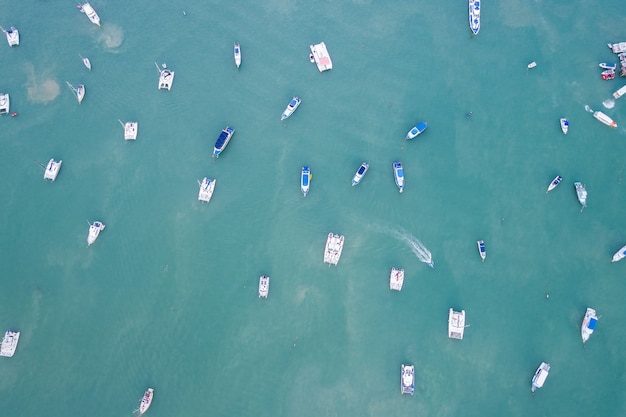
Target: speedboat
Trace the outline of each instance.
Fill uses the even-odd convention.
[[[597,111],[593,113],[594,118],[595,118],[604,124],[608,126],[616,128],[617,127],[617,123],[607,115],[600,111]]]
[[[228,144],[235,132],[235,129],[227,125],[222,131],[218,137],[214,146],[213,157],[218,157]]]
[[[9,46],[19,46],[20,39],[19,38],[19,32],[15,27],[11,26],[8,30],[6,30],[0,27],[1,30],[5,33]]]
[[[201,183],[198,181],[200,188],[198,196],[198,200],[209,203],[212,197],[216,183],[216,179],[211,179],[204,177]]]
[[[402,364],[401,369],[401,394],[409,394],[414,395],[414,365],[408,365]]]
[[[486,257],[486,249],[485,244],[483,240],[478,240],[477,243],[479,254],[483,262],[485,261]]]
[[[615,71],[617,67],[617,64],[615,63],[608,63],[604,62],[599,64],[599,67],[607,70],[611,70]]]
[[[5,332],[5,334],[0,345],[0,356],[5,357],[12,357],[16,350],[19,340],[20,334],[21,333],[9,330]]]
[[[10,108],[10,97],[8,93],[4,93],[4,94],[0,93],[0,114],[9,114]]]
[[[79,6],[80,11],[84,13],[88,17],[90,21],[99,27],[100,27],[100,19],[94,8],[87,2]]]
[[[449,338],[452,338],[462,340],[463,338],[465,326],[465,310],[455,311],[450,307],[449,312],[448,330]]]
[[[402,269],[397,269],[393,266],[390,273],[390,277],[389,281],[391,290],[401,291],[402,287],[403,287],[404,277],[404,270]]]
[[[613,255],[612,262],[616,262],[619,261],[625,257],[626,257],[626,246],[624,246],[621,248]]]
[[[472,31],[474,35],[477,35],[480,29],[480,0],[469,0],[469,24]]]
[[[309,191],[310,185],[310,181],[312,178],[311,172],[309,167],[307,166],[303,166],[301,170],[301,191],[304,197],[306,197]]]
[[[586,207],[587,193],[585,186],[580,182],[574,182],[575,189],[577,194],[577,197],[579,201],[582,206],[581,211]]]
[[[560,183],[562,179],[562,177],[558,175],[552,180],[552,181],[549,185],[546,192],[547,193],[557,187]]]
[[[138,410],[139,415],[141,415],[145,413],[149,408],[153,399],[154,391],[152,388],[148,388],[144,394],[144,395],[141,400],[139,409]]]
[[[235,43],[234,46],[234,58],[237,68],[239,68],[241,64],[241,50],[240,45],[239,43]]]
[[[336,265],[338,263],[342,253],[344,242],[344,235],[339,236],[338,234],[329,233],[327,239],[325,247],[324,258],[324,263]]]
[[[419,123],[408,132],[405,138],[405,140],[410,140],[414,138],[423,132],[428,127],[427,122],[423,121]]]
[[[400,161],[395,161],[393,164],[395,182],[399,189],[400,194],[401,193],[403,192],[404,182],[404,178],[403,169],[402,165]]]
[[[94,243],[98,237],[100,232],[100,231],[104,230],[106,226],[100,221],[96,221],[92,224],[90,224],[88,238],[87,237],[88,246]]]
[[[584,318],[581,325],[581,334],[583,345],[589,338],[594,331],[595,330],[598,319],[597,315],[595,310],[591,308],[587,308]]]
[[[79,84],[78,87],[74,87],[73,85],[66,81],[66,82],[68,86],[74,93],[76,97],[79,104],[81,103],[85,95],[86,89],[85,91],[85,87],[83,84]]]
[[[82,60],[85,67],[89,70],[91,70],[91,63],[89,59],[85,57],[81,57],[83,56],[79,54],[79,55]]]
[[[281,120],[282,120],[286,119],[292,115],[294,111],[298,108],[301,103],[301,99],[299,97],[295,96],[294,96],[285,109],[281,116]]]
[[[368,170],[369,169],[369,165],[367,162],[363,162],[356,172],[352,180],[352,186],[358,185]]]
[[[616,99],[620,98],[621,97],[625,94],[626,94],[626,85],[625,85],[613,93],[613,97]]]
[[[615,78],[615,70],[606,70],[601,73],[601,78],[604,80],[611,80]]]
[[[569,123],[567,119],[565,118],[561,118],[560,121],[561,131],[562,129],[563,134],[567,134],[568,132],[569,127]]]
[[[120,123],[124,128],[124,139],[127,140],[136,140],[138,132],[138,122],[125,122],[125,123],[120,120],[118,120]]]
[[[159,68],[158,64],[155,63],[160,75],[159,78],[158,89],[164,89],[171,90],[175,74],[175,72],[165,68],[165,64],[163,63],[164,69]]]
[[[321,72],[331,70],[333,66],[332,61],[326,47],[325,43],[323,42],[314,45],[310,45],[311,55],[313,56],[313,60],[317,65],[319,71]]]
[[[531,392],[535,392],[538,389],[542,387],[545,381],[549,374],[550,364],[542,362],[534,375],[532,379]]]
[[[53,159],[51,159],[45,169],[44,175],[44,179],[48,179],[54,182],[60,170],[62,164],[62,160],[58,161],[58,162]]]
[[[532,62],[527,65],[527,69],[531,69],[536,67],[537,65],[538,64],[534,61]]]
[[[269,293],[270,279],[267,275],[262,275],[259,280],[259,284],[258,293],[260,298],[267,298]]]

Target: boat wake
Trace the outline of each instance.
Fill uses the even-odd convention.
[[[604,101],[602,103],[605,108],[610,109],[614,108],[615,104],[615,101],[612,99],[608,99]]]
[[[434,264],[431,253],[420,240],[406,231],[402,229],[389,229],[385,231],[390,234],[395,238],[401,241],[406,244],[417,258],[422,262],[426,263],[432,268],[434,268]]]
[[[587,112],[594,113],[594,110],[590,108],[590,106],[589,105],[585,105],[585,109]]]

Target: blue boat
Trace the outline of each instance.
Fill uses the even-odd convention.
[[[405,140],[410,140],[414,138],[426,130],[427,126],[428,128],[427,122],[422,121],[410,130],[407,134]]]
[[[363,162],[355,174],[352,180],[352,186],[359,184],[363,177],[365,175],[369,168],[369,166],[367,162]]]
[[[235,132],[234,128],[228,126],[223,129],[218,138],[214,146],[213,157],[219,157],[220,153],[225,149]]]
[[[309,166],[303,166],[301,172],[301,189],[302,193],[305,198],[308,192],[309,192],[310,182],[310,181],[312,177]]]
[[[400,194],[401,193],[403,192],[404,182],[404,178],[403,169],[402,165],[400,161],[395,161],[393,164],[395,182],[399,189]]]

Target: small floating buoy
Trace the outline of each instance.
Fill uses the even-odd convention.
[[[162,63],[162,68],[167,68],[167,67],[166,63]]]
[[[186,16],[186,11],[183,11],[183,15]]]

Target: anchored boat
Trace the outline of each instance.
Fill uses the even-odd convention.
[[[227,125],[221,132],[214,146],[213,157],[218,157],[228,144],[235,132],[235,129]]]
[[[428,126],[427,122],[423,121],[419,123],[408,132],[405,138],[405,140],[410,140],[414,138],[426,130]]]
[[[88,236],[87,240],[88,246],[94,243],[98,237],[100,232],[100,231],[104,230],[106,226],[101,222],[100,221],[96,221],[92,224],[90,224]]]
[[[0,93],[0,114],[9,114],[10,108],[10,97],[8,93],[4,93],[4,94]]]
[[[404,182],[404,176],[402,164],[400,161],[396,161],[393,163],[394,175],[395,182],[400,191],[398,192],[402,193],[403,192]]]
[[[216,179],[211,179],[204,177],[202,182],[198,181],[200,188],[198,196],[198,200],[209,203],[212,197],[216,183]]]
[[[538,389],[542,387],[549,374],[550,364],[542,362],[534,375],[532,379],[531,390],[534,393]]]
[[[58,162],[53,159],[51,159],[48,164],[45,168],[44,173],[44,179],[48,179],[54,182],[60,170],[62,164],[62,160],[58,161]]]
[[[339,236],[338,234],[329,233],[327,237],[327,241],[325,246],[324,259],[324,263],[336,265],[338,263],[342,253],[344,242],[344,235]]]
[[[613,255],[612,262],[617,262],[626,257],[626,246],[624,246],[621,248]]]
[[[604,124],[610,127],[616,128],[617,127],[617,123],[607,115],[600,111],[595,111],[592,116]]]
[[[0,356],[5,357],[12,357],[16,350],[19,341],[20,333],[15,331],[7,330],[5,334],[0,345]]]
[[[124,139],[127,140],[136,140],[138,132],[138,122],[122,122],[122,121],[118,119],[119,123],[123,126],[124,130]]]
[[[100,19],[94,8],[88,2],[78,6],[79,10],[84,13],[88,17],[90,21],[99,27],[100,27]]]
[[[464,335],[465,323],[465,310],[455,311],[450,307],[449,312],[448,330],[449,338],[452,338],[462,340]]]
[[[15,27],[11,26],[8,30],[6,30],[1,27],[0,28],[5,34],[8,42],[9,46],[19,46],[20,41],[19,32]]]
[[[472,31],[474,35],[477,35],[480,29],[480,0],[469,0],[469,24]]]
[[[390,273],[390,277],[389,281],[391,290],[401,291],[402,287],[403,287],[404,277],[404,270],[402,269],[397,269],[393,266]]]
[[[322,72],[333,69],[332,61],[329,54],[326,46],[324,42],[322,42],[314,45],[310,45],[311,54],[312,58],[312,62],[316,63],[319,71]]]
[[[281,120],[284,120],[291,116],[296,109],[298,108],[301,103],[301,98],[294,96],[287,106],[283,112],[281,116]]]
[[[234,58],[237,68],[239,68],[241,64],[241,57],[242,59],[241,52],[240,44],[235,42],[234,46]]]
[[[561,118],[560,121],[561,131],[562,129],[563,134],[567,134],[568,132],[569,127],[569,123],[567,119],[565,118]]]
[[[158,64],[155,61],[156,68],[160,75],[159,76],[158,89],[166,89],[169,91],[171,90],[175,74],[175,72],[170,70],[166,68],[166,64],[163,64],[163,69],[159,68]]]
[[[595,330],[598,319],[597,315],[595,310],[591,308],[587,308],[584,318],[581,325],[581,335],[583,343],[586,343],[589,338],[594,331]]]
[[[354,186],[360,183],[362,179],[367,172],[369,168],[369,164],[367,162],[363,162],[356,172],[352,180],[352,186]]]
[[[312,175],[309,167],[307,166],[303,166],[301,170],[301,191],[304,197],[306,197],[309,191],[310,185],[310,180],[312,179]]]
[[[552,181],[549,185],[546,192],[547,193],[549,192],[558,186],[562,180],[562,177],[558,175],[552,180]]]
[[[401,394],[407,394],[414,395],[414,365],[408,365],[402,364],[401,369]]]
[[[259,284],[258,293],[260,298],[267,298],[269,293],[270,279],[267,275],[262,275],[259,280]]]
[[[577,197],[579,201],[582,206],[581,211],[586,207],[587,193],[585,185],[580,182],[574,182],[575,189],[577,194]]]
[[[74,93],[79,104],[81,103],[85,95],[86,89],[85,91],[85,87],[83,84],[79,84],[78,87],[74,87],[73,85],[66,81],[66,82],[68,86]]]
[[[154,389],[150,388],[148,388],[144,394],[144,395],[141,400],[139,409],[138,410],[139,415],[143,414],[148,410],[151,405],[153,398],[154,393]]]
[[[478,240],[477,243],[479,254],[483,262],[485,261],[486,257],[486,249],[485,244],[483,240]]]

